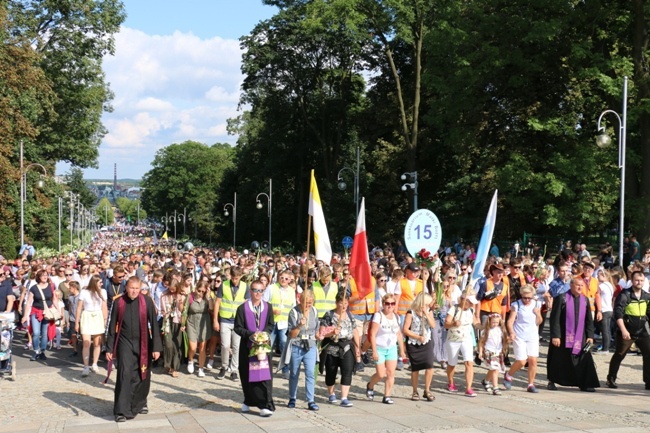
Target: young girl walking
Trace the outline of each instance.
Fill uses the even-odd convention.
[[[498,385],[498,377],[502,367],[504,358],[503,354],[508,352],[508,335],[505,327],[505,323],[499,313],[493,313],[488,316],[479,340],[479,357],[485,362],[488,369],[485,379],[482,380],[482,385],[486,391],[496,396],[501,395],[501,391]]]

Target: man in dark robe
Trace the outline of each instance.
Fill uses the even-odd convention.
[[[138,414],[148,414],[147,399],[150,388],[151,373],[150,368],[152,361],[158,359],[162,350],[162,343],[154,304],[151,297],[142,295],[140,290],[141,284],[139,278],[134,276],[127,281],[125,294],[116,299],[112,310],[108,329],[106,358],[109,362],[108,375],[110,375],[113,359],[117,361],[119,366],[114,395],[114,414],[116,422],[123,422],[134,417]]]
[[[260,416],[267,417],[272,415],[275,408],[272,396],[271,351],[267,355],[266,360],[260,361],[256,356],[250,357],[249,353],[252,346],[251,336],[259,332],[266,332],[269,336],[274,327],[274,321],[272,308],[270,304],[261,300],[265,289],[264,284],[258,280],[250,284],[250,299],[238,307],[236,311],[234,330],[241,338],[241,344],[239,352],[239,372],[245,401],[242,405],[242,412],[248,412],[251,407],[258,407],[260,411]]]
[[[549,347],[547,363],[548,390],[557,390],[555,383],[565,386],[576,386],[585,392],[595,392],[595,388],[600,387],[599,381],[590,348],[593,343],[594,327],[589,301],[583,293],[586,289],[584,280],[579,276],[572,279],[570,285],[570,291],[554,298],[550,319],[550,329],[551,343]]]

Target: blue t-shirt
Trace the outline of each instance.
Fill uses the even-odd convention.
[[[0,285],[0,313],[5,311],[7,307],[7,296],[14,296],[11,279],[5,279]]]

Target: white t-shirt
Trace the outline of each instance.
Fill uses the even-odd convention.
[[[514,323],[513,329],[517,337],[525,341],[536,341],[539,339],[538,328],[536,321],[536,315],[533,310],[538,306],[536,301],[532,300],[528,306],[522,301],[518,301],[511,304],[511,311],[518,313]]]
[[[378,330],[375,338],[376,346],[379,348],[389,348],[395,345],[397,341],[397,333],[400,328],[397,316],[396,314],[393,315],[393,319],[390,319],[380,312],[374,314],[373,318],[373,322],[379,324]]]
[[[489,328],[488,333],[484,348],[486,350],[495,353],[500,353],[503,348],[503,332],[500,326],[497,326],[493,328]]]
[[[79,301],[83,302],[83,310],[90,312],[101,311],[102,307],[102,303],[107,300],[107,294],[105,289],[101,289],[101,295],[102,299],[99,299],[88,290],[84,289],[85,290],[81,290],[78,300]]]
[[[614,290],[610,282],[605,281],[599,284],[599,288],[601,300],[601,306],[602,312],[612,312],[613,310],[612,301]]]
[[[386,292],[392,294],[393,294],[397,297],[401,296],[401,291],[400,280],[397,281],[389,280],[386,283]]]

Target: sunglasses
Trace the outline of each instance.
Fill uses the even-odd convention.
[[[530,297],[523,297],[520,299],[525,300],[531,300],[534,298]]]
[[[219,279],[216,279],[215,281],[216,283],[220,283],[223,281]]]
[[[251,292],[254,293],[263,293],[264,291],[264,289],[251,289]]]
[[[379,282],[385,282],[388,280],[384,279],[380,279]]]
[[[66,273],[65,276],[73,276],[73,274],[71,273]]]
[[[396,302],[384,302],[384,305],[387,306],[395,306],[396,304]]]

